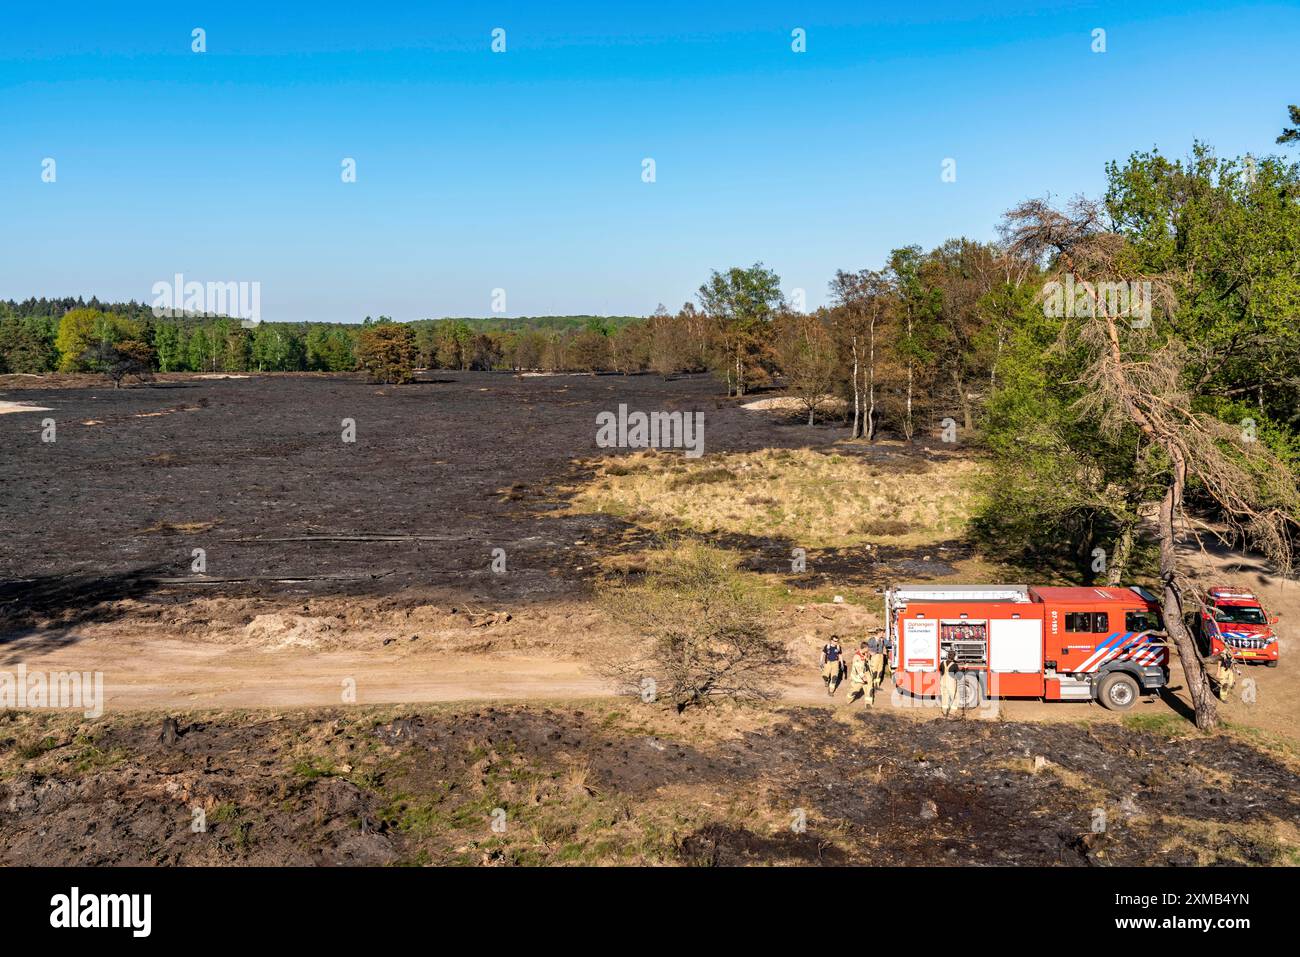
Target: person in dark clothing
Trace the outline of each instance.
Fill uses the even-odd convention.
[[[821,651],[820,661],[823,679],[826,683],[828,696],[833,696],[843,676],[843,653],[838,635],[833,635]]]

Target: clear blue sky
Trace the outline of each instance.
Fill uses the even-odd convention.
[[[1100,191],[1105,161],[1151,146],[1181,157],[1198,137],[1225,154],[1273,152],[1288,103],[1300,101],[1300,8],[1296,4],[1004,2],[846,3],[783,2],[521,3],[107,3],[7,4],[0,43],[0,298],[69,294],[150,301],[152,284],[181,271],[187,279],[259,281],[265,320],[344,320],[490,314],[492,289],[507,289],[508,315],[650,313],[661,300],[675,310],[716,267],[764,261],[819,306],[835,268],[879,267],[891,247],[963,235],[990,239],[1001,212],[1025,196]],[[342,158],[356,158],[358,182],[340,182]],[[190,52],[194,27],[207,30],[207,53]],[[807,30],[807,53],[791,52],[791,30]],[[490,52],[491,30],[505,28],[507,52]],[[57,160],[57,182],[40,181],[44,157]],[[1092,53],[1092,29],[1105,28],[1107,53]],[[956,159],[957,182],[941,182],[943,159]],[[656,160],[657,183],[640,179],[645,157]]]

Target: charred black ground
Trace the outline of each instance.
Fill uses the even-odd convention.
[[[698,864],[1272,864],[1289,860],[1275,829],[1300,819],[1292,771],[1282,759],[1230,738],[1174,737],[1117,727],[914,720],[872,713],[837,722],[820,709],[786,709],[762,715],[737,710],[717,720],[754,722],[753,730],[702,743],[698,727],[678,738],[642,706],[609,703],[580,708],[483,707],[379,714],[351,711],[277,717],[218,715],[182,717],[178,741],[168,746],[159,739],[160,719],[135,716],[81,724],[67,717],[0,716],[0,854],[4,864],[310,864],[647,862]],[[203,809],[204,830],[194,831],[195,809]]]
[[[23,388],[12,396],[52,411],[0,416],[0,528],[0,612],[12,627],[32,618],[75,620],[116,599],[160,594],[179,601],[191,595],[390,595],[470,588],[494,600],[545,598],[579,592],[594,574],[593,555],[645,545],[649,534],[607,514],[564,514],[557,488],[590,474],[580,461],[613,452],[596,446],[596,414],[626,404],[630,410],[704,412],[705,453],[824,446],[844,433],[740,408],[740,401],[720,398],[716,381],[701,376],[517,376],[500,373],[438,373],[406,386],[377,386],[351,376],[288,375],[206,380],[189,377],[133,388]],[[886,549],[818,553],[812,574],[791,582],[798,587],[946,574],[945,563],[921,560],[930,550]],[[727,540],[755,570],[788,570],[791,542],[773,537]],[[225,581],[179,588],[161,582],[190,575],[193,548],[204,548],[208,577]],[[491,576],[488,563],[494,547],[507,549],[512,575]],[[41,420],[57,422],[56,442],[41,442]],[[839,448],[839,454],[897,457],[897,452]],[[342,442],[344,419],[356,421],[356,443]],[[420,540],[378,541],[374,536],[414,536]],[[959,557],[967,546],[952,541],[949,557]]]

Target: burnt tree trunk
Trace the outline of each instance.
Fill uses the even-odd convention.
[[[1176,509],[1181,502],[1185,468],[1180,459],[1176,459],[1173,479],[1160,506],[1159,519],[1160,549],[1160,565],[1162,585],[1161,606],[1165,629],[1178,652],[1185,678],[1194,705],[1196,726],[1204,731],[1214,730],[1218,724],[1218,710],[1205,668],[1194,640],[1185,623],[1181,598],[1176,585],[1176,542],[1175,521]]]
[[[1166,632],[1177,650],[1194,707],[1196,726],[1202,730],[1214,730],[1218,723],[1217,708],[1206,671],[1195,643],[1186,626],[1177,582],[1176,519],[1182,505],[1188,465],[1185,449],[1176,436],[1158,429],[1141,405],[1125,378],[1118,334],[1113,318],[1108,317],[1106,322],[1110,351],[1109,374],[1116,383],[1116,395],[1120,396],[1128,416],[1148,440],[1163,449],[1170,459],[1171,476],[1159,510],[1158,527],[1160,544],[1161,608]]]

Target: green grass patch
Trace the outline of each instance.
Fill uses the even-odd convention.
[[[1170,712],[1156,712],[1154,713],[1130,714],[1122,718],[1122,725],[1129,730],[1139,732],[1147,732],[1166,737],[1174,737],[1196,731],[1195,726],[1177,714]]]

